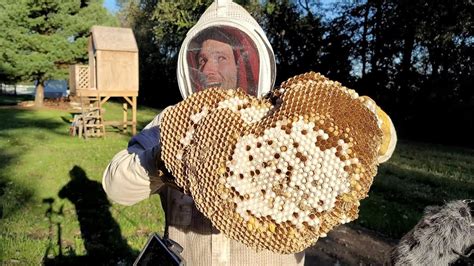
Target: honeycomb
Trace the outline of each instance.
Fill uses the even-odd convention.
[[[289,79],[262,100],[245,94],[242,90],[227,90],[212,88],[195,94],[164,112],[161,123],[162,158],[168,170],[175,178],[175,183],[187,193],[192,195],[198,209],[211,220],[213,225],[227,236],[257,250],[265,249],[284,254],[300,252],[328,233],[335,226],[355,220],[358,216],[359,201],[366,197],[377,170],[377,160],[384,136],[381,121],[378,117],[377,105],[369,97],[360,97],[356,92],[326,78],[318,73],[311,72]]]

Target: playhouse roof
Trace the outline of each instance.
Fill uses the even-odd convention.
[[[120,51],[134,52],[138,52],[138,48],[136,42],[133,32],[130,28],[107,27],[105,26],[93,26],[91,30],[91,34],[93,42],[94,48],[97,50]]]

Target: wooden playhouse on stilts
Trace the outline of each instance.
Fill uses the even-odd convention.
[[[136,134],[136,126],[137,98],[139,89],[138,68],[138,49],[134,35],[131,29],[127,28],[123,28],[99,26],[92,26],[88,47],[89,59],[89,65],[74,65],[70,66],[70,75],[69,82],[71,95],[79,100],[80,104],[81,114],[75,118],[72,126],[74,133],[83,134],[86,138],[92,136],[103,136],[105,133],[105,125],[123,126],[124,133],[130,125],[132,129],[132,134]],[[106,103],[111,97],[122,97],[126,100],[123,106],[123,117],[122,121],[103,121],[103,112],[102,105]],[[132,112],[132,121],[128,120],[128,108],[130,104]]]

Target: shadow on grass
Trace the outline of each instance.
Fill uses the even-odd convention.
[[[5,218],[20,210],[26,203],[30,201],[33,195],[33,191],[29,189],[25,188],[20,185],[16,184],[4,177],[0,176],[0,220]],[[0,228],[0,229],[1,232],[4,229]]]
[[[4,95],[0,94],[0,106],[14,106],[23,101],[34,100],[34,97],[29,95],[16,95],[18,96],[12,95]]]
[[[68,133],[65,127],[65,123],[60,120],[55,120],[52,118],[40,118],[36,115],[32,115],[33,110],[24,109],[16,108],[10,109],[0,109],[0,121],[2,121],[0,124],[0,137],[6,137],[4,138],[12,137],[11,131],[18,129],[27,129],[32,131],[42,129],[49,130],[54,133],[60,135],[67,135]],[[58,131],[59,128],[62,131]]]
[[[26,129],[25,133],[30,134],[34,131],[39,141],[45,135],[40,132],[35,131],[39,129],[45,129],[53,131],[57,134],[61,134],[58,129],[65,127],[63,123],[49,119],[39,119],[35,116],[30,115],[32,111],[16,108],[6,109],[2,108],[0,111],[0,138],[5,142],[4,147],[0,146],[0,219],[6,218],[15,212],[21,210],[33,195],[33,191],[21,184],[16,182],[7,176],[7,169],[13,165],[18,160],[21,155],[20,151],[23,147],[27,148],[32,143],[21,143],[22,136],[16,136],[22,132],[15,129]],[[65,130],[64,135],[68,133]]]
[[[33,191],[23,186],[12,181],[2,172],[0,172],[0,220],[1,220],[11,215],[19,210],[31,199],[33,195]],[[0,151],[0,169],[4,170],[7,166],[13,163],[16,158],[16,155],[5,151]],[[1,227],[0,231],[4,231]]]
[[[12,183],[3,173],[0,173],[0,220],[8,213],[12,210],[15,209],[8,206],[15,202],[14,196],[12,199],[12,195],[7,195],[12,191],[14,191],[9,187],[13,184]],[[0,168],[3,169],[12,162],[14,156],[10,154],[5,153],[3,150],[1,154],[0,152]]]
[[[58,196],[69,200],[75,205],[77,217],[80,225],[81,234],[87,254],[86,256],[77,256],[72,252],[62,255],[60,223],[57,226],[57,232],[59,250],[55,256],[51,256],[50,252],[46,250],[44,261],[45,265],[115,265],[121,263],[126,265],[130,264],[136,256],[137,252],[130,248],[124,238],[122,237],[120,228],[118,224],[113,218],[109,209],[111,205],[106,196],[100,183],[89,179],[83,169],[78,166],[74,166],[70,171],[70,181],[59,191]]]

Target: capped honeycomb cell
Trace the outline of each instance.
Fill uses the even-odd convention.
[[[251,247],[287,254],[301,251],[313,244],[336,226],[357,219],[360,200],[366,197],[377,170],[379,152],[384,139],[383,123],[377,115],[381,111],[369,97],[361,97],[355,92],[317,73],[311,72],[289,79],[263,99],[252,97],[239,90],[208,89],[193,95],[164,112],[161,122],[162,159],[179,187],[192,196],[198,209],[212,221],[213,225],[227,236]],[[382,147],[386,151],[388,144]]]

